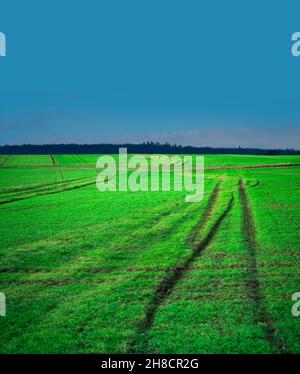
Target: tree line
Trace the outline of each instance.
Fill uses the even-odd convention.
[[[267,149],[253,148],[231,147],[206,147],[184,146],[166,143],[162,144],[157,142],[145,142],[138,144],[50,144],[34,145],[30,144],[16,145],[8,145],[0,146],[0,154],[5,155],[32,155],[55,154],[115,154],[119,153],[119,148],[127,148],[127,153],[142,154],[223,154],[268,155],[300,155],[300,150],[292,149]]]

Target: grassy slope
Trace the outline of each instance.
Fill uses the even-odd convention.
[[[96,155],[55,156],[55,168],[50,156],[12,156],[10,162],[1,155],[0,162],[4,162],[0,179],[0,201],[7,201],[17,197],[21,200],[0,205],[0,236],[1,244],[0,289],[7,297],[7,317],[0,319],[0,352],[122,352],[135,351],[158,352],[300,352],[297,319],[291,316],[291,294],[298,291],[299,277],[299,168],[222,170],[206,172],[206,193],[204,201],[199,204],[185,204],[183,193],[99,193],[91,182],[95,179],[95,170],[67,169],[75,165],[94,165]],[[240,166],[258,164],[299,163],[299,157],[224,156],[205,156],[206,166]],[[240,179],[244,179],[244,188],[249,204],[247,212],[253,216],[252,230],[245,229],[243,200],[238,184]],[[256,238],[254,255],[245,238],[249,234]],[[218,195],[212,203],[210,197],[217,183],[220,183]],[[14,165],[40,166],[36,169],[12,169]],[[225,211],[233,195],[233,204],[220,222],[217,221]],[[206,217],[200,226],[201,217]],[[256,262],[253,270],[253,255]]]

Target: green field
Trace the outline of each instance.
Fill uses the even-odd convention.
[[[292,295],[300,289],[300,156],[258,156],[212,155],[205,156],[205,199],[198,203],[185,203],[185,192],[99,192],[95,187],[97,155],[45,155],[41,156],[0,156],[0,241],[1,245],[0,290],[6,297],[6,317],[0,317],[0,353],[273,353],[300,353],[300,319],[292,316]]]

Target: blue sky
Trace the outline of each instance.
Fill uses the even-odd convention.
[[[0,144],[80,142],[84,143],[156,140],[196,145],[282,147],[300,147],[300,59],[291,55],[291,34],[300,30],[300,1],[279,2],[269,1],[205,1],[147,0],[141,1],[93,0],[79,1],[55,0],[33,1],[0,0],[0,30],[7,36],[7,57],[0,58]]]

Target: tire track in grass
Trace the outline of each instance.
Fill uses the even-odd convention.
[[[200,229],[202,226],[208,219],[211,215],[217,200],[218,196],[220,192],[220,183],[218,182],[214,188],[212,192],[206,209],[204,214],[197,225],[196,226],[188,240],[188,244],[192,246],[195,242],[195,239],[198,234]]]
[[[293,164],[276,164],[264,165],[242,166],[237,166],[215,167],[208,167],[204,169],[207,171],[213,171],[234,170],[251,169],[255,169],[290,168],[298,168],[300,167],[300,163],[295,163]],[[6,168],[21,169],[42,169],[49,168],[49,165],[37,165],[33,166],[29,165],[3,165],[2,167]],[[63,166],[64,168],[74,170],[78,170],[82,169],[87,170],[95,170],[96,168],[91,166],[87,161],[84,161],[86,165],[82,165],[78,166],[74,165],[57,165],[55,166],[61,167]]]
[[[88,183],[85,183],[68,187],[67,185],[61,190],[47,191],[39,193],[35,195],[16,198],[14,198],[10,200],[4,201],[0,201],[0,205],[11,203],[18,201],[29,199],[36,197],[40,197],[42,196],[60,193],[66,192],[72,190],[86,187],[91,185],[94,184],[96,185],[96,181],[95,181],[94,177],[84,177],[82,178],[77,178],[72,180],[79,180],[86,179]],[[88,182],[88,180],[92,180],[90,179],[93,178],[93,182]],[[34,190],[37,191],[43,191],[40,189],[38,190]]]
[[[5,157],[1,163],[0,167],[3,167],[7,162],[11,156],[12,155],[9,155]]]
[[[59,170],[59,173],[61,177],[62,183],[61,181],[62,189],[64,189],[66,188],[65,184],[64,175],[62,170]],[[54,155],[50,154],[50,156],[52,160],[53,166],[55,167],[57,166],[56,162],[55,157]],[[56,173],[56,185],[57,189],[59,189],[58,185],[58,181],[57,172]]]
[[[58,177],[56,169],[55,172],[55,182],[56,190],[59,190],[58,181]],[[51,153],[50,156],[52,161],[53,167],[56,167],[56,163],[55,158]]]
[[[57,171],[56,170],[54,171],[55,177],[55,183],[54,181],[55,185],[56,190],[58,190],[59,189],[58,184],[58,180]]]
[[[53,165],[55,168],[56,164],[55,159],[53,155],[51,153],[50,156],[52,160]]]
[[[271,164],[257,165],[233,166],[235,165],[229,166],[211,167],[207,167],[206,170],[216,171],[229,170],[251,169],[260,169],[279,168],[284,168],[299,167],[300,165],[300,163],[294,163],[290,164]]]
[[[180,265],[170,269],[166,276],[162,280],[158,286],[146,312],[145,317],[138,327],[137,332],[137,336],[142,336],[141,342],[138,343],[135,339],[130,345],[130,352],[139,353],[140,347],[146,345],[147,334],[153,324],[155,316],[159,307],[172,292],[177,284],[183,277],[190,268],[193,263],[202,253],[206,249],[217,233],[220,226],[231,210],[232,209],[234,200],[232,195],[223,213],[218,218],[208,233],[200,243],[196,245],[188,258]],[[208,220],[213,210],[220,190],[218,184],[214,191],[203,217],[200,222],[203,224]],[[199,231],[197,226],[195,237]],[[192,241],[193,245],[194,241]]]
[[[257,187],[260,183],[259,179],[258,181],[257,179],[255,183],[250,186],[252,187]]]
[[[76,154],[71,156],[74,156],[75,161],[79,161],[80,164],[82,164],[86,163],[85,160],[82,159],[81,155]]]
[[[284,351],[282,343],[276,338],[275,334],[276,332],[270,321],[270,317],[267,312],[261,292],[261,286],[260,284],[257,266],[257,252],[258,244],[256,238],[256,233],[254,219],[252,211],[245,186],[241,178],[239,181],[239,192],[243,215],[243,220],[242,227],[244,240],[246,248],[250,256],[250,259],[248,265],[248,278],[246,282],[246,287],[249,299],[253,302],[253,312],[255,323],[263,326],[265,337],[271,347],[277,352],[281,353]]]
[[[51,188],[55,188],[56,183],[52,181],[52,183],[41,184],[37,185],[29,185],[29,187],[23,188],[25,187],[10,188],[6,188],[8,189],[4,190],[0,188],[0,195],[14,194],[18,194],[19,197],[22,192],[22,194],[26,193],[44,191],[47,187]],[[86,177],[72,178],[64,181],[67,183],[86,180],[92,178],[89,176],[84,176]],[[60,185],[64,182],[58,182]]]
[[[62,188],[65,189],[66,187],[65,179],[64,178],[64,174],[62,170],[61,169],[60,173],[62,181],[61,180],[62,184]]]
[[[56,191],[52,191],[38,194],[32,196],[28,196],[19,198],[15,198],[11,200],[5,201],[0,201],[0,205],[2,205],[15,202],[18,201],[44,196],[54,194],[61,193],[69,191],[76,189],[83,188],[91,185],[96,183],[94,179],[93,182],[86,183],[81,185],[77,185],[70,187],[66,187],[65,189]]]

